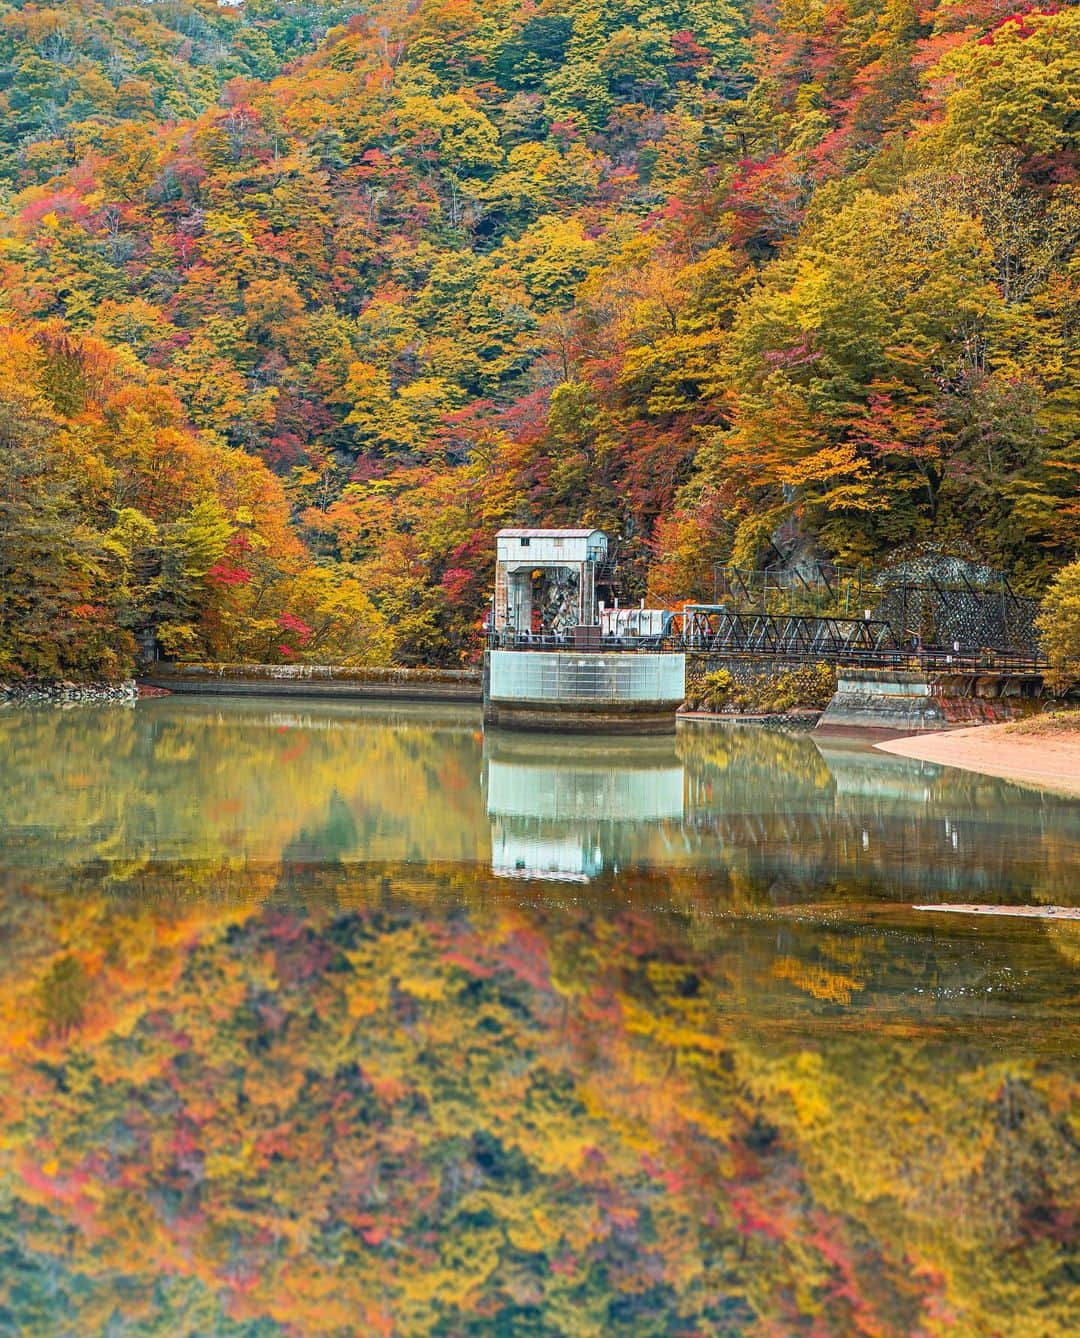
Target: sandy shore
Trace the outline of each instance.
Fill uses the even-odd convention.
[[[996,906],[984,904],[938,904],[914,905],[913,910],[926,912],[996,916],[1004,917],[1031,918],[1053,920],[1080,920],[1080,908],[1053,906],[1019,905],[1007,906]]]
[[[902,756],[970,770],[1024,784],[1034,785],[1065,795],[1080,796],[1080,728],[1056,725],[1052,720],[1035,724],[979,726],[937,733],[919,734],[876,744],[880,750]]]

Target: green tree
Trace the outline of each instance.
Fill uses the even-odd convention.
[[[1076,561],[1061,570],[1052,583],[1043,600],[1038,621],[1043,648],[1050,662],[1056,682],[1066,684],[1080,677],[1080,561]]]

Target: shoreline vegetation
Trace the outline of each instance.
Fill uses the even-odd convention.
[[[172,679],[178,682],[201,680],[213,681],[234,679],[271,684],[287,681],[314,681],[400,684],[412,681],[453,684],[480,684],[482,671],[478,668],[453,669],[415,665],[318,664],[306,663],[285,664],[248,662],[228,663],[198,663],[180,662],[153,664],[140,674],[140,680]]]
[[[877,743],[875,748],[900,756],[954,767],[1041,788],[1071,797],[1080,797],[1080,715],[1079,711],[1039,716],[1005,724],[979,726],[910,736]]]

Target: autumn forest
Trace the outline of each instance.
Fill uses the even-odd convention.
[[[916,546],[973,547],[1027,593],[1041,595],[1062,569],[1077,591],[1080,450],[1080,193],[1080,10],[1071,4],[999,0],[606,0],[376,0],[365,8],[322,0],[0,3],[0,674],[110,678],[127,673],[147,629],[176,658],[461,664],[474,655],[491,577],[491,532],[504,523],[590,523],[616,534],[628,592],[668,603],[709,595],[715,561],[756,562],[778,530],[837,563],[874,565]]]

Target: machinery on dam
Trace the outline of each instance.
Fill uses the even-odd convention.
[[[978,668],[1039,669],[1043,664],[1036,628],[1037,601],[1017,594],[1006,577],[978,561],[929,552],[873,573],[817,561],[755,569],[733,566],[715,568],[713,603],[686,603],[670,610],[619,604],[618,570],[607,536],[600,530],[507,529],[498,534],[495,597],[489,626],[492,649],[689,652],[795,661],[821,661],[863,667],[971,665]]]
[[[486,723],[520,729],[649,734],[674,733],[676,713],[685,696],[685,653],[682,647],[669,643],[668,628],[661,620],[660,632],[642,636],[642,609],[634,625],[610,618],[601,592],[612,583],[607,536],[600,530],[510,528],[498,532],[494,599],[490,619],[491,643],[484,662],[484,717]]]
[[[784,665],[827,663],[854,670],[961,676],[1008,679],[1010,692],[1028,693],[1045,668],[1035,629],[1036,601],[1017,595],[1004,576],[973,560],[928,552],[871,574],[818,561],[784,561],[764,569],[717,567],[713,604],[689,603],[670,609],[620,604],[618,568],[607,534],[597,529],[508,528],[498,533],[494,600],[488,618],[489,643],[484,670],[485,721],[517,728],[648,733],[671,732],[685,691],[687,656],[706,664],[743,661]]]

